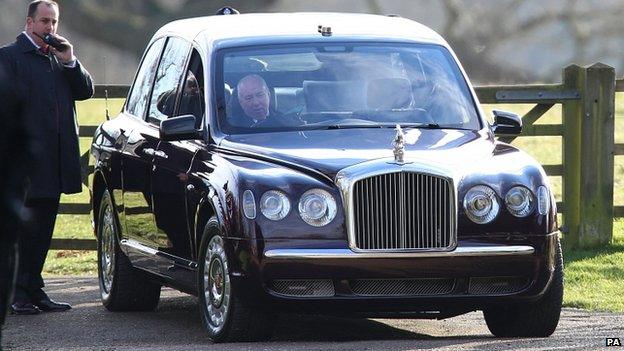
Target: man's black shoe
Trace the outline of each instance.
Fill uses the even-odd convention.
[[[16,315],[32,315],[40,313],[40,309],[36,307],[36,306],[29,302],[16,302],[11,305],[11,312]]]
[[[33,304],[40,310],[46,312],[57,312],[66,311],[70,309],[71,309],[71,305],[70,305],[66,303],[59,303],[52,300],[48,298],[44,298],[44,299],[37,301],[33,301]]]

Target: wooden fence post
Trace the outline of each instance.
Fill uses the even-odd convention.
[[[581,99],[565,102],[563,106],[563,156],[564,178],[563,186],[564,208],[564,220],[567,231],[564,236],[564,242],[567,248],[580,248],[601,246],[611,242],[613,229],[614,118],[615,98],[615,69],[606,65],[598,63],[589,67],[569,66],[564,69],[564,85],[570,89],[577,89],[581,94]]]

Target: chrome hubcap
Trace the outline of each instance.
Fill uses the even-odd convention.
[[[231,289],[227,259],[225,253],[223,239],[218,236],[214,236],[209,243],[205,257],[203,273],[204,298],[209,326],[215,334],[222,329],[225,323],[229,309]]]
[[[219,308],[223,299],[223,268],[221,263],[219,259],[215,259],[211,262],[210,273],[211,287],[211,291],[213,298],[212,303],[214,307]]]
[[[114,269],[114,261],[115,227],[114,218],[111,206],[105,204],[104,214],[101,220],[101,243],[100,266],[102,289],[102,294],[104,298],[107,298],[112,288]]]

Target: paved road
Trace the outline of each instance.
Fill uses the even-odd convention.
[[[278,331],[269,343],[211,344],[206,338],[199,318],[196,298],[168,289],[164,289],[157,312],[139,313],[112,313],[105,310],[100,303],[96,277],[64,277],[47,280],[47,289],[53,299],[72,302],[74,307],[70,312],[44,314],[33,316],[10,316],[3,332],[3,342],[6,350],[163,350],[171,351],[182,350],[389,350],[398,351],[424,349],[457,350],[487,350],[596,349],[605,348],[605,337],[618,337],[624,342],[624,314],[597,313],[574,309],[565,309],[559,326],[553,337],[542,339],[497,339],[490,335],[480,312],[440,321],[422,320],[392,320],[348,319],[314,316],[282,316],[278,321]]]

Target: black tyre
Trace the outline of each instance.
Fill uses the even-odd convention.
[[[209,334],[210,338],[213,342],[255,341],[267,340],[271,336],[274,326],[275,314],[244,305],[239,298],[231,276],[230,266],[226,252],[225,242],[220,232],[218,221],[213,216],[206,225],[200,250],[198,270],[198,293],[201,317],[205,327]]]
[[[557,241],[555,269],[553,279],[547,292],[540,299],[535,302],[492,307],[483,311],[486,323],[489,329],[495,336],[504,337],[546,337],[551,335],[557,327],[561,312],[563,296],[563,262],[561,246]]]
[[[144,274],[133,268],[129,260],[121,250],[118,243],[119,233],[119,223],[114,208],[112,199],[109,192],[105,189],[99,209],[97,232],[98,244],[98,278],[102,302],[109,311],[146,311],[155,309],[159,301],[161,286],[148,280]]]

